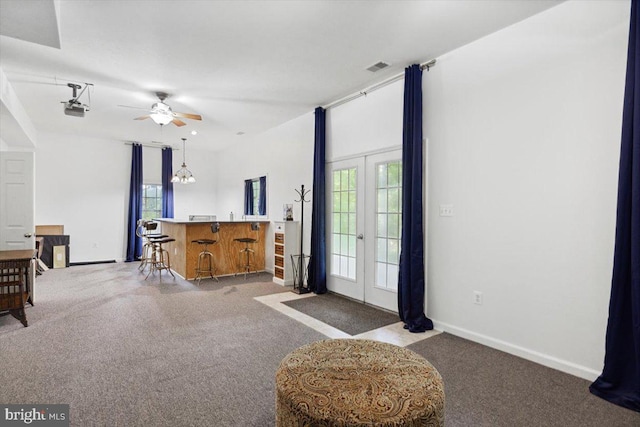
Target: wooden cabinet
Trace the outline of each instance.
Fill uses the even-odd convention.
[[[35,272],[34,261],[36,250],[10,250],[8,251],[0,251],[0,313],[7,312],[20,321],[25,327],[28,326],[25,309],[27,302],[33,306],[33,285],[35,277]]]
[[[233,275],[243,272],[239,258],[240,251],[245,248],[245,244],[234,240],[238,238],[247,237],[257,238],[258,242],[249,246],[254,250],[253,259],[253,267],[258,271],[265,271],[265,248],[268,221],[259,221],[260,229],[257,233],[251,230],[251,221],[186,221],[162,218],[157,220],[162,226],[161,232],[176,240],[164,246],[170,254],[171,270],[187,280],[192,280],[197,276],[196,269],[198,257],[202,247],[192,241],[198,239],[215,239],[217,243],[208,247],[214,258],[214,263],[217,276]],[[216,222],[220,224],[219,231],[215,237],[211,230],[211,225]]]
[[[284,221],[280,222],[274,222],[274,274],[273,281],[278,284],[286,286],[293,286],[293,271],[291,263],[291,255],[296,254],[299,249],[299,243],[297,240],[299,222],[295,221]]]

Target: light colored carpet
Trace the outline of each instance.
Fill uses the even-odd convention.
[[[640,414],[612,404],[589,393],[587,381],[455,336],[444,333],[406,347],[428,359],[444,378],[446,399],[445,422],[447,426],[527,427],[531,426],[576,427],[640,427]]]
[[[80,266],[48,271],[37,279],[34,306],[27,309],[28,329],[8,315],[0,319],[0,403],[70,403],[72,425],[149,426],[267,426],[275,424],[274,376],[280,360],[291,351],[302,345],[326,337],[253,300],[254,296],[285,291],[270,281],[270,276],[250,276],[247,284],[241,278],[222,278],[219,284],[208,279],[198,286],[180,279],[150,277],[146,282],[135,264],[120,263],[92,266]]]
[[[219,283],[205,279],[199,286],[181,279],[150,277],[146,282],[134,263],[112,264],[80,266],[48,271],[37,279],[35,293],[35,307],[27,307],[28,329],[10,316],[0,317],[0,403],[69,403],[72,426],[162,426],[269,427],[275,424],[275,373],[283,356],[301,346],[327,337],[252,298],[289,290],[272,283],[269,274],[221,278]],[[441,334],[415,343],[409,347],[429,360],[443,375],[446,397],[446,422],[447,427],[488,426],[617,426],[640,426],[640,415],[598,399],[588,393],[587,382],[447,334]]]

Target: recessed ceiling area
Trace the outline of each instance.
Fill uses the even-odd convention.
[[[15,38],[24,41],[54,48],[60,48],[60,37],[58,21],[58,14],[59,0],[2,0],[0,7],[1,8],[0,19],[0,35]]]
[[[426,61],[561,3],[549,0],[369,1],[183,1],[113,0],[89,1],[51,0],[1,0],[0,65],[38,133],[68,134],[78,138],[104,138],[113,140],[160,141],[178,146],[182,137],[189,137],[192,148],[218,150],[308,113],[316,107],[330,103],[402,72],[407,65]],[[187,120],[185,126],[158,126],[150,120],[134,120],[157,102],[157,91],[169,94],[165,102],[174,110],[202,115],[202,121]],[[62,102],[70,99],[68,83],[89,84],[90,108],[82,118],[64,115]],[[392,64],[374,73],[366,69],[381,61]],[[59,34],[59,48],[55,42],[55,34]]]

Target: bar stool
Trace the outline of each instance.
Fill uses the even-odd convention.
[[[143,244],[139,268],[142,271],[152,262],[153,246],[149,239],[154,238],[159,238],[168,237],[167,235],[163,235],[155,232],[158,226],[157,222],[141,219],[137,221],[136,235],[143,239]]]
[[[149,237],[152,246],[151,259],[149,262],[150,268],[145,280],[149,277],[149,275],[158,271],[161,279],[161,270],[167,270],[171,276],[175,278],[171,270],[169,252],[161,245],[175,241],[175,239],[170,237]]]
[[[255,251],[249,247],[250,244],[254,244],[258,242],[260,226],[259,222],[252,222],[251,225],[251,230],[255,232],[256,238],[248,237],[236,238],[233,240],[241,243],[245,243],[245,248],[242,249],[239,254],[239,266],[244,272],[245,280],[247,275],[247,274],[251,272],[251,268],[253,265],[251,262],[251,256],[253,256],[255,262]],[[254,266],[254,272],[258,272],[257,271]]]
[[[199,254],[196,269],[196,279],[200,285],[200,281],[203,277],[203,274],[208,274],[208,276],[204,276],[204,278],[211,278],[219,281],[215,274],[215,270],[213,258],[213,254],[208,251],[208,245],[212,245],[217,243],[217,240],[207,239],[197,239],[192,241],[192,243],[196,243],[200,245],[204,245],[204,249]],[[219,231],[220,223],[215,223],[211,225],[211,232],[216,235]]]

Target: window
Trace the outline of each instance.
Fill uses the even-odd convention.
[[[144,184],[142,198],[143,203],[142,212],[142,219],[150,220],[154,218],[158,218],[162,217],[162,186],[157,184]]]
[[[266,215],[267,194],[266,179],[266,175],[258,178],[248,179],[244,181],[244,209],[243,211],[244,215]]]
[[[253,194],[253,207],[252,212],[260,214],[259,206],[260,188],[260,182],[257,178],[256,180],[252,180]]]

